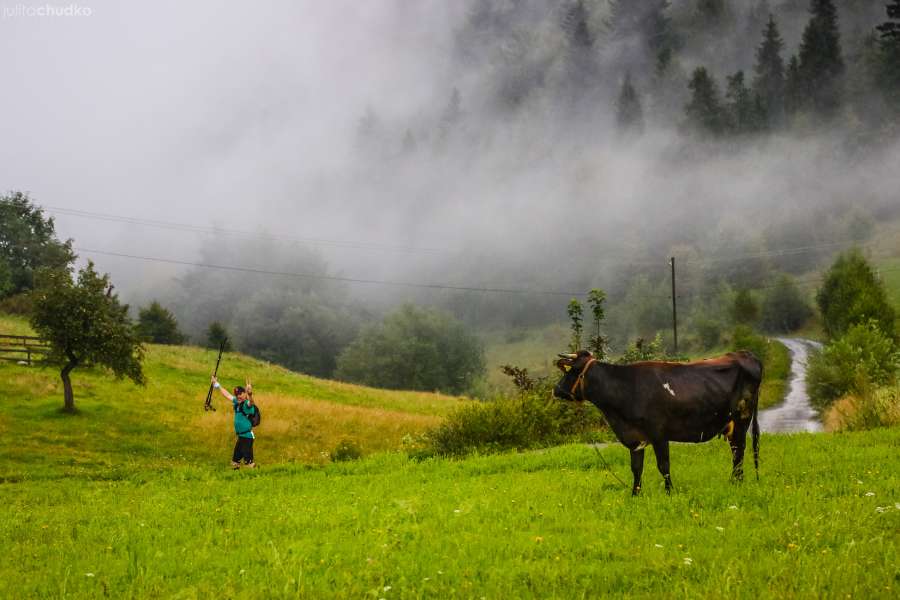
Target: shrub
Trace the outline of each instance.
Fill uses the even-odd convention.
[[[872,387],[887,385],[893,382],[900,362],[900,357],[894,347],[892,340],[885,335],[874,321],[852,326],[845,335],[829,344],[820,352],[814,353],[809,359],[807,383],[812,402],[821,408],[827,406],[840,397],[850,394],[863,394]]]
[[[225,327],[219,321],[214,321],[208,326],[206,344],[209,349],[220,349],[224,340],[225,344],[223,350],[227,352],[232,351],[233,347],[231,340]]]
[[[742,350],[747,350],[751,352],[760,360],[764,362],[768,354],[769,340],[766,338],[753,332],[749,326],[743,325],[739,325],[733,330],[731,344],[731,349],[735,351]]]
[[[763,329],[770,332],[789,332],[800,328],[812,316],[813,312],[803,295],[789,276],[783,274],[765,294],[762,303],[760,324]]]
[[[33,294],[30,292],[24,292],[22,293],[0,299],[0,313],[11,314],[15,315],[28,316],[32,314],[34,306],[33,299]]]
[[[831,431],[855,431],[871,429],[879,427],[888,427],[900,425],[900,387],[895,386],[888,388],[882,388],[859,395],[852,395],[846,396],[833,403],[826,414],[824,419],[827,429]]]
[[[896,338],[895,321],[895,313],[888,301],[884,286],[859,250],[853,250],[839,256],[828,272],[822,287],[817,294],[816,299],[823,318],[823,325],[830,337],[835,338],[842,336],[854,325],[874,320],[885,334],[892,338]]]
[[[617,360],[617,364],[627,364],[644,361],[655,360],[665,360],[669,358],[663,345],[661,334],[657,333],[653,340],[649,341],[640,338],[630,345],[628,347],[622,357]]]
[[[339,355],[336,374],[339,379],[381,388],[432,391],[437,390],[454,394],[465,393],[484,372],[484,354],[480,342],[459,322],[442,312],[406,305],[384,319],[383,323],[368,328]]]
[[[175,345],[182,344],[186,338],[179,332],[176,319],[170,311],[160,305],[158,301],[154,301],[147,307],[140,310],[137,327],[137,332],[142,341],[153,343]]]
[[[717,320],[701,317],[695,319],[693,323],[693,328],[696,334],[696,341],[703,350],[714,348],[719,345],[721,338],[721,333],[722,329],[721,324]]]
[[[732,318],[735,323],[749,325],[755,323],[759,316],[760,310],[758,303],[749,290],[741,289],[735,296],[731,309],[731,314]]]
[[[603,428],[605,423],[601,414],[593,405],[560,401],[552,397],[550,380],[543,379],[534,389],[513,397],[502,397],[491,401],[469,404],[454,411],[438,426],[427,433],[431,449],[435,454],[457,456],[475,451],[490,452],[550,445]]]
[[[334,462],[342,462],[356,460],[360,459],[362,456],[362,452],[358,445],[352,439],[345,438],[340,441],[331,454],[331,460]]]

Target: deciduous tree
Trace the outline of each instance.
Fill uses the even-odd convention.
[[[53,218],[45,217],[42,209],[35,205],[26,193],[12,192],[0,198],[0,297],[17,294],[34,288],[34,274],[41,268],[66,269],[75,258],[72,248],[72,240],[61,242],[56,238],[55,226]]]
[[[64,390],[64,411],[75,412],[74,397],[70,374],[75,367],[93,365],[107,368],[118,378],[127,377],[139,384],[145,383],[142,368],[143,349],[135,327],[128,317],[128,306],[120,304],[107,275],[99,275],[94,269],[93,263],[89,262],[87,266],[80,270],[75,282],[67,270],[43,270],[39,274],[31,323],[36,332],[50,343],[51,350],[47,361],[63,366],[60,373]]]

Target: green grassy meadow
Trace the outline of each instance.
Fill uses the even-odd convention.
[[[773,597],[895,597],[900,586],[900,429],[845,435],[763,436],[761,478],[736,485],[729,482],[729,452],[723,442],[672,447],[674,493],[667,497],[649,456],[643,496],[635,499],[602,468],[592,448],[570,445],[532,453],[414,462],[401,453],[383,453],[358,462],[323,466],[277,465],[254,471],[229,471],[207,464],[174,464],[163,469],[121,468],[106,477],[71,475],[51,480],[29,478],[0,485],[0,499],[14,517],[0,521],[0,539],[9,558],[0,565],[0,581],[16,584],[0,587],[2,597],[374,598]],[[613,472],[627,479],[627,452],[616,444],[601,450]],[[265,453],[266,438],[260,435],[259,453]]]
[[[636,498],[606,469],[594,449],[579,443],[530,452],[415,461],[403,451],[405,437],[425,430],[467,399],[428,394],[375,390],[309,378],[236,354],[227,355],[220,370],[224,383],[234,385],[252,376],[264,417],[255,447],[261,469],[233,471],[227,468],[233,441],[229,409],[220,396],[215,414],[201,410],[215,353],[195,348],[149,346],[146,360],[147,388],[112,379],[100,371],[75,370],[76,415],[62,414],[62,389],[55,369],[0,364],[0,383],[7,394],[0,406],[0,499],[10,517],[0,520],[0,545],[9,559],[0,563],[0,598],[335,598],[823,597],[895,598],[900,580],[900,428],[849,434],[763,435],[760,481],[750,467],[744,484],[730,483],[730,454],[724,442],[672,445],[674,494],[666,496],[651,453],[647,452],[643,496]],[[358,462],[330,463],[328,453],[344,436],[356,440],[367,456]],[[628,451],[615,443],[599,450],[613,473],[630,482]],[[24,324],[2,316],[0,330]]]

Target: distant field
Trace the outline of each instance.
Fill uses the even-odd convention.
[[[841,597],[896,598],[900,583],[900,429],[855,434],[763,435],[761,478],[736,485],[729,482],[729,452],[724,442],[672,446],[673,494],[666,497],[652,457],[648,456],[643,496],[635,499],[602,469],[594,450],[576,444],[533,453],[413,462],[400,453],[381,454],[360,462],[315,467],[283,465],[238,472],[178,461],[143,467],[120,456],[104,468],[48,480],[25,478],[0,485],[0,499],[11,518],[0,520],[0,543],[10,559],[0,562],[0,597],[227,598],[576,598],[580,597],[695,598]],[[30,432],[41,440],[27,459],[29,468],[40,471],[45,451],[78,454],[79,440],[58,451],[43,434],[52,416]],[[627,450],[615,445],[602,450],[614,473],[628,479]],[[7,473],[13,458],[4,451],[1,460]],[[124,454],[130,439],[118,437]]]
[[[147,387],[117,380],[100,370],[76,369],[72,375],[78,416],[61,415],[62,387],[57,369],[0,363],[0,382],[7,400],[0,405],[0,480],[79,473],[102,473],[128,465],[163,467],[169,464],[227,464],[234,439],[231,407],[221,395],[214,396],[215,412],[204,412],[203,405],[217,353],[199,348],[148,345],[145,363]],[[263,415],[257,454],[262,463],[287,462],[320,463],[328,460],[328,455],[344,437],[354,440],[365,453],[401,447],[404,436],[417,434],[438,423],[442,417],[465,400],[440,394],[379,390],[313,378],[231,352],[223,358],[219,377],[227,387],[244,383],[244,377],[251,377]],[[19,319],[0,316],[0,331],[22,330],[25,324]]]

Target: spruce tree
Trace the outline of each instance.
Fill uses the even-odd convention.
[[[811,18],[804,31],[799,51],[800,79],[804,94],[804,105],[823,117],[833,116],[841,106],[843,95],[843,76],[845,68],[841,46],[837,12],[833,0],[811,0]]]
[[[627,73],[623,82],[616,105],[616,115],[617,125],[620,132],[629,133],[642,133],[644,124],[643,112],[639,98],[631,80],[631,74]]]
[[[589,15],[584,0],[575,0],[564,13],[561,26],[566,38],[567,65],[569,84],[577,88],[590,88],[597,84],[599,79],[599,72],[595,54],[595,47],[596,39],[589,26]]]
[[[879,34],[879,52],[877,70],[877,86],[885,94],[889,105],[900,111],[900,0],[893,0],[886,5],[888,20],[877,27]]]
[[[756,52],[756,63],[754,69],[755,76],[752,87],[754,92],[759,99],[765,115],[765,122],[768,127],[775,128],[783,122],[785,109],[785,66],[781,54],[784,44],[778,29],[774,16],[770,14],[763,36],[763,40]]]
[[[704,67],[698,67],[693,73],[688,86],[691,92],[691,98],[685,109],[687,126],[695,131],[716,136],[724,132],[726,123],[724,110],[717,85]]]
[[[735,133],[746,133],[758,130],[760,117],[757,113],[757,105],[751,91],[746,85],[743,71],[739,71],[733,75],[727,78],[727,88],[726,92],[728,124]]]
[[[804,101],[804,91],[801,79],[799,61],[796,55],[793,55],[789,61],[785,78],[785,96],[784,105],[786,115],[792,116],[798,112],[802,106]]]
[[[676,42],[670,19],[667,13],[670,6],[669,0],[609,0],[609,16],[605,21],[607,30],[612,38],[620,41],[639,40],[643,54],[642,60],[649,65],[658,64],[660,60],[665,61],[671,54]]]

